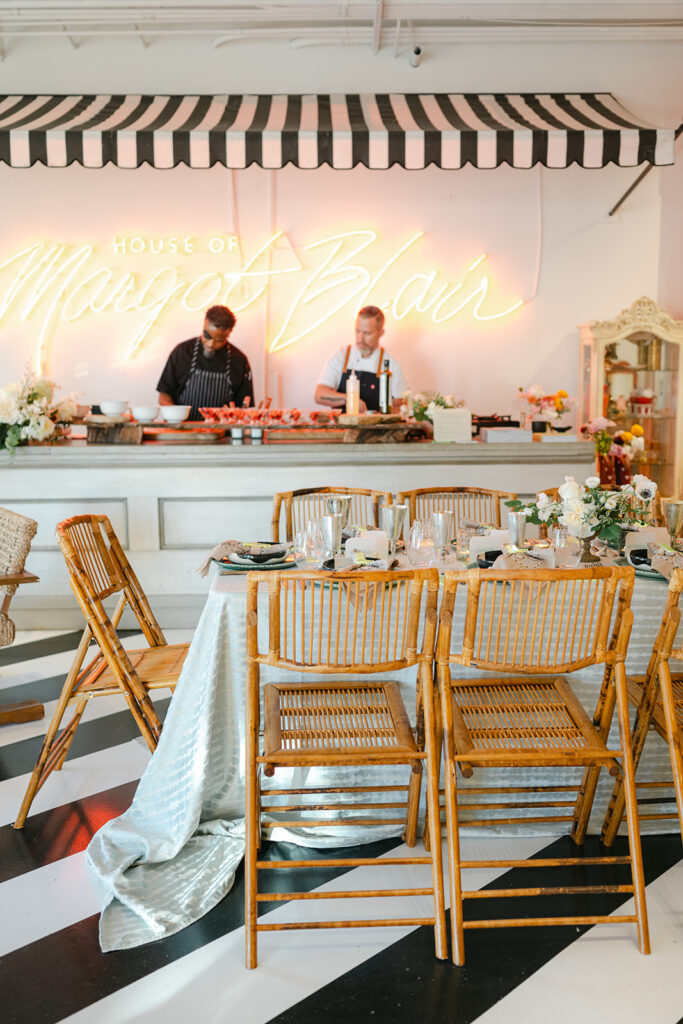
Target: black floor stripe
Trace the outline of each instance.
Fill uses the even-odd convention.
[[[106,821],[118,816],[129,807],[140,780],[136,780],[40,813],[30,815],[23,829],[17,831],[10,825],[0,826],[0,883],[84,850],[92,837]]]
[[[89,721],[84,717],[77,729],[68,754],[67,760],[78,757],[124,743],[141,735],[128,708]],[[0,781],[32,772],[42,746],[44,735],[40,735],[0,747]],[[163,721],[170,701],[170,697],[153,702],[159,718]],[[51,784],[49,777],[45,785]],[[65,715],[65,722],[70,719]]]
[[[244,895],[243,872],[240,867],[232,890],[222,902],[199,921],[170,938],[131,950],[101,954],[98,940],[98,916],[93,916],[0,958],[0,986],[3,1024],[54,1024],[81,1009],[242,926],[244,922]],[[305,872],[272,871],[269,875],[279,891],[290,891],[294,873],[298,889],[311,889],[345,872],[343,868]],[[337,857],[339,850],[308,850],[286,844],[266,844],[263,855],[271,859],[293,859],[310,856],[320,859]],[[379,856],[401,844],[397,838],[353,849],[345,848],[345,856]],[[197,1009],[201,1017],[207,1016],[202,1009]],[[236,1008],[236,1020],[240,1019],[239,1008]]]
[[[0,704],[5,704],[32,698],[42,702],[56,700],[61,692],[68,669],[60,674],[33,680],[0,689]],[[12,664],[22,661],[76,649],[81,637],[81,633],[72,633],[50,639],[7,649],[15,651],[20,651],[25,648],[34,647],[55,642],[60,642],[67,637],[76,638],[66,647],[61,647],[56,650],[42,650],[36,654],[24,653],[21,658],[16,659]],[[119,630],[118,635],[122,638],[133,635],[141,635],[139,630]],[[93,656],[95,649],[94,645],[89,657]]]
[[[68,632],[52,637],[21,644],[13,645],[0,649],[0,668],[20,662],[77,649],[82,635],[82,631]]]
[[[432,928],[422,927],[274,1018],[270,1024],[309,1024],[313,1021],[371,1021],[375,1024],[399,1024],[423,1020],[435,1024],[469,1024],[576,940],[587,928],[576,927],[472,930],[465,933],[466,966],[458,968],[449,961],[436,961]],[[536,916],[546,913],[610,913],[626,900],[623,895],[601,896],[602,910],[593,900],[590,911],[582,899],[576,902],[567,898],[487,899],[485,917]],[[533,884],[589,884],[595,880],[593,868],[568,869],[539,869],[532,882],[530,869],[513,869],[484,888],[524,887]],[[651,882],[681,860],[681,834],[643,837],[646,884]],[[534,856],[539,857],[578,855],[569,838],[562,837]],[[599,869],[599,881],[625,881],[620,868]],[[603,850],[597,837],[589,837],[584,849],[586,856],[597,856]],[[476,912],[467,913],[474,900],[466,906],[466,917],[482,916],[481,900],[476,902]],[[619,840],[614,852],[627,853],[626,842]],[[635,924],[632,935],[622,940],[636,942]]]

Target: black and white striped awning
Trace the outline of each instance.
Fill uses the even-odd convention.
[[[75,163],[94,168],[111,164],[127,169],[147,164],[157,168],[223,166],[242,169],[254,164],[265,168],[330,166],[344,170],[358,165],[380,169],[396,165],[414,170],[431,165],[444,168],[512,166],[525,169],[539,163],[548,167],[663,164],[673,164],[674,131],[640,123],[610,94],[344,94],[336,95],[256,95],[192,96],[91,95],[73,96],[0,96],[0,161],[17,168],[41,163],[55,168]]]

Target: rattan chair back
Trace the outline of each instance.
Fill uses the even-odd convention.
[[[573,671],[594,664],[615,661],[616,649],[610,643],[610,625],[615,599],[619,598],[619,611],[615,628],[618,634],[623,613],[630,605],[634,574],[630,567],[601,567],[571,570],[541,569],[509,571],[471,569],[466,573],[446,573],[440,618],[442,623],[437,654],[439,661],[497,671],[542,674]],[[452,650],[448,619],[452,614],[457,591],[465,588],[467,595],[464,635],[458,649]]]
[[[501,527],[501,502],[516,499],[517,493],[467,487],[434,487],[411,490],[399,493],[398,503],[408,503],[410,524],[416,519],[429,519],[434,511],[453,511],[456,531],[462,522],[485,524],[497,527]]]
[[[417,649],[420,606],[423,587],[428,580],[431,585],[430,598],[435,598],[433,587],[433,570],[409,570],[404,572],[342,572],[250,573],[248,581],[248,592],[253,603],[259,582],[267,583],[270,605],[268,649],[257,654],[250,645],[256,640],[253,628],[248,626],[248,652],[258,661],[276,667],[307,671],[363,674],[373,672],[401,670],[415,664],[420,653]],[[428,657],[433,609],[429,610],[430,630],[425,639]]]
[[[282,511],[284,510],[285,540],[293,541],[297,532],[305,528],[309,521],[318,520],[325,512],[325,499],[336,495],[351,496],[349,524],[379,526],[379,509],[382,504],[391,504],[393,495],[389,492],[347,487],[318,487],[275,493],[273,500],[272,529],[272,541],[280,541]]]

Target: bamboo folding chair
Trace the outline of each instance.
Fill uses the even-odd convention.
[[[630,607],[634,573],[630,567],[569,570],[470,571],[446,574],[439,623],[437,664],[444,738],[447,830],[450,861],[451,909],[454,963],[464,964],[464,930],[473,928],[637,922],[640,951],[648,954],[649,943],[624,664],[633,617]],[[462,886],[462,869],[483,866],[481,861],[460,860],[460,827],[572,821],[572,837],[578,845],[584,840],[598,776],[603,766],[612,774],[624,772],[630,856],[591,857],[485,861],[486,867],[509,868],[630,864],[632,885],[592,885],[465,891]],[[559,896],[600,893],[635,894],[635,914],[463,920],[463,901],[489,897]],[[552,785],[463,788],[458,797],[457,770],[469,778],[478,767],[585,767],[581,787]],[[603,678],[593,722],[564,678],[557,675],[604,663]],[[452,618],[458,585],[466,589],[467,600],[463,641],[455,654],[451,649]],[[451,678],[451,664],[507,674],[502,677]],[[607,740],[616,700],[622,749],[608,749]],[[547,808],[567,808],[566,794],[577,792],[572,816],[549,815]],[[517,811],[517,817],[492,818],[492,810]],[[615,622],[610,640],[610,618],[615,610]],[[482,803],[463,800],[466,792]],[[518,811],[532,808],[526,817]]]
[[[636,772],[640,762],[648,732],[651,728],[668,744],[674,781],[653,781],[635,784],[647,796],[657,791],[674,789],[677,811],[666,812],[661,806],[654,814],[649,809],[640,813],[640,820],[664,820],[678,817],[683,838],[683,674],[671,675],[670,660],[683,661],[683,646],[673,647],[681,617],[679,605],[683,584],[683,570],[675,568],[670,581],[666,606],[645,674],[641,676],[627,676],[628,697],[635,709],[633,728],[633,758]],[[602,839],[607,847],[613,844],[624,813],[624,790],[622,779],[617,779],[602,829]],[[670,802],[666,793],[663,797],[664,804]]]
[[[516,493],[465,487],[435,487],[411,490],[399,493],[397,502],[409,505],[409,520],[430,518],[432,513],[438,511],[454,511],[455,531],[463,521],[486,524],[497,527],[501,527],[501,502],[516,499]]]
[[[106,515],[80,515],[57,524],[57,540],[67,564],[69,580],[86,622],[82,636],[47,732],[14,827],[23,827],[33,800],[51,771],[61,769],[81,718],[90,698],[120,694],[128,706],[150,750],[155,751],[161,731],[161,724],[148,693],[151,688],[175,688],[189,644],[168,645],[148,601]],[[125,651],[115,630],[127,605],[133,611],[149,647]],[[110,619],[102,603],[105,599],[118,592],[119,600]],[[59,732],[66,708],[75,705],[74,716],[65,728]],[[83,667],[92,640],[99,647],[94,657]]]
[[[318,487],[275,493],[273,499],[272,526],[272,542],[280,541],[280,527],[281,511],[284,505],[286,540],[293,541],[297,532],[304,529],[310,520],[318,520],[325,512],[325,498],[336,495],[352,496],[349,517],[349,523],[379,526],[379,507],[383,504],[391,504],[394,496],[389,492],[346,487]]]
[[[9,616],[10,603],[19,585],[38,582],[37,576],[25,570],[25,563],[30,550],[31,543],[37,531],[38,523],[34,520],[4,508],[0,508],[0,647],[11,645],[15,638],[15,624]],[[40,719],[44,716],[44,706],[34,698],[0,706],[0,725],[23,722]]]
[[[435,740],[433,661],[439,579],[435,569],[394,572],[325,572],[249,573],[247,596],[246,856],[245,860],[247,968],[256,967],[258,932],[289,929],[414,925],[433,925],[437,958],[447,958],[441,844],[438,827],[438,756]],[[415,846],[422,763],[426,761],[427,797],[433,833],[428,856],[375,858],[371,857],[286,861],[258,859],[262,833],[277,828],[404,826],[405,844]],[[431,864],[432,882],[429,888],[273,893],[258,891],[258,874],[265,870]],[[258,923],[258,903],[280,900],[376,897],[432,896],[432,915],[396,919]],[[340,767],[372,768],[391,764],[411,767],[407,785],[350,785],[342,780],[327,787],[261,789],[260,775],[273,776],[277,768]],[[417,729],[414,737],[397,682],[367,678],[378,673],[393,672],[413,666],[417,667]],[[259,753],[261,665],[322,677],[309,682],[273,683],[263,686],[264,741]],[[268,584],[268,649],[259,650],[257,595],[259,583]],[[424,629],[418,621],[424,597]],[[348,677],[331,682],[329,675]],[[264,822],[262,814],[277,816]]]

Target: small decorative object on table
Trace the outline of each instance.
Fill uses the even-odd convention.
[[[38,376],[27,368],[24,378],[21,382],[15,382],[0,390],[0,448],[12,453],[17,447],[34,442],[52,443],[57,440],[64,427],[73,420],[78,406],[73,396],[58,402],[53,401],[57,385],[45,376]]]
[[[537,495],[536,501],[526,504],[517,499],[504,503],[512,509],[526,513],[528,521],[537,525],[561,526],[583,542],[581,564],[589,564],[600,560],[591,554],[590,546],[593,539],[598,538],[618,550],[623,548],[624,532],[647,525],[645,517],[656,494],[657,485],[645,476],[636,475],[631,483],[618,491],[601,490],[599,477],[594,476],[587,478],[583,486],[572,477],[565,477],[565,481],[558,489],[558,500],[554,499],[542,492]]]

